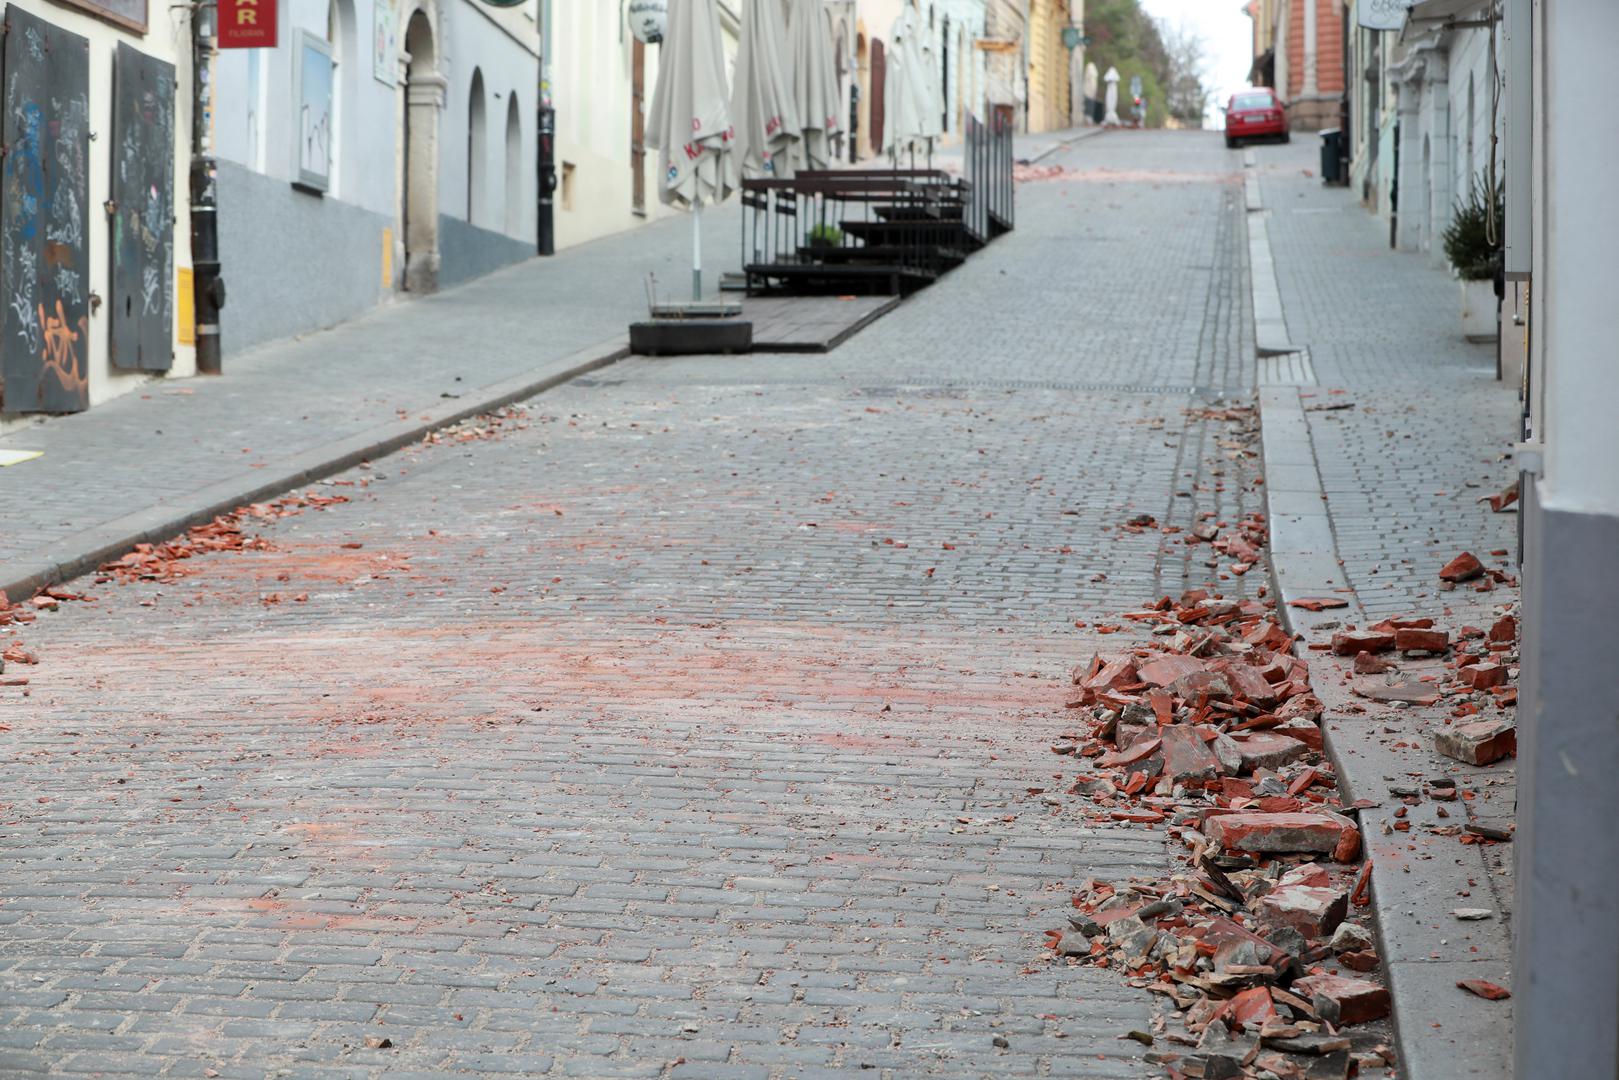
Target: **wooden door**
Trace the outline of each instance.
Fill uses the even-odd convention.
[[[632,50],[632,102],[630,158],[632,171],[632,201],[634,213],[644,214],[646,209],[645,156],[645,45],[639,40],[634,40]]]
[[[886,63],[883,42],[873,38],[871,49],[871,99],[869,104],[870,120],[870,140],[873,153],[880,156],[884,149],[885,87]]]

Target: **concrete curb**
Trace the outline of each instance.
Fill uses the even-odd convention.
[[[1293,344],[1286,322],[1270,243],[1261,187],[1254,169],[1255,159],[1251,149],[1244,153],[1244,189],[1247,214],[1251,297],[1255,320],[1255,341],[1257,353],[1260,358],[1298,352],[1300,348]]]
[[[471,395],[415,412],[413,419],[389,422],[274,462],[265,469],[239,473],[184,496],[90,528],[52,545],[0,563],[0,593],[16,601],[32,595],[42,588],[76,578],[132,550],[137,544],[161,542],[245,504],[261,501],[391,453],[419,441],[430,433],[482,413],[526,399],[629,356],[626,338],[616,337],[564,357],[550,374],[527,373],[471,391]]]
[[[1371,870],[1371,908],[1393,1002],[1400,1075],[1408,1080],[1507,1080],[1512,1071],[1512,1027],[1508,1010],[1470,999],[1454,985],[1460,978],[1483,978],[1507,986],[1511,951],[1505,918],[1461,925],[1448,914],[1454,906],[1483,906],[1462,897],[1487,893],[1491,875],[1480,848],[1454,842],[1450,860],[1414,852],[1416,832],[1397,831],[1395,813],[1405,805],[1390,797],[1390,782],[1407,782],[1413,758],[1395,754],[1382,737],[1394,726],[1401,744],[1427,746],[1423,713],[1407,709],[1392,721],[1351,714],[1346,664],[1307,650],[1307,645],[1325,643],[1342,623],[1365,625],[1368,619],[1343,570],[1303,402],[1298,386],[1261,386],[1258,391],[1272,585],[1283,627],[1303,639],[1299,653],[1313,657],[1315,689],[1325,708],[1322,725],[1326,752],[1335,766],[1344,801],[1368,800],[1378,804],[1359,813]],[[1288,604],[1310,596],[1348,599],[1349,607],[1313,613]],[[1436,803],[1424,801],[1403,819],[1413,831],[1438,822]],[[1464,769],[1428,751],[1426,774],[1465,777]]]
[[[1061,140],[1029,159],[1030,164],[1037,164],[1047,157],[1066,149],[1081,141],[1098,136],[1105,133],[1108,129],[1101,127],[1084,128],[1068,138]]]

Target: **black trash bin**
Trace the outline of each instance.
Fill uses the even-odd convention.
[[[1347,181],[1342,173],[1342,134],[1340,129],[1334,128],[1320,130],[1321,142],[1321,172],[1324,183],[1331,185],[1341,185]]]

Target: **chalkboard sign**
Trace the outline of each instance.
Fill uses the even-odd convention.
[[[87,39],[61,30],[12,4],[5,15],[3,142],[7,150],[0,176],[0,285],[4,301],[4,325],[0,343],[0,369],[4,375],[4,408],[9,411],[76,412],[88,407],[88,184],[89,128],[88,105],[89,56]]]
[[[150,371],[167,371],[172,365],[174,194],[174,67],[120,41],[116,52],[113,85],[111,248],[110,358],[115,366]]]

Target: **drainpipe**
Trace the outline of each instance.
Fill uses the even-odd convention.
[[[200,373],[217,374],[222,372],[219,315],[225,299],[218,249],[217,214],[217,165],[212,153],[213,88],[211,78],[216,41],[214,28],[216,9],[212,0],[202,0],[193,7],[193,43],[192,156],[190,174],[190,209],[197,367]]]

